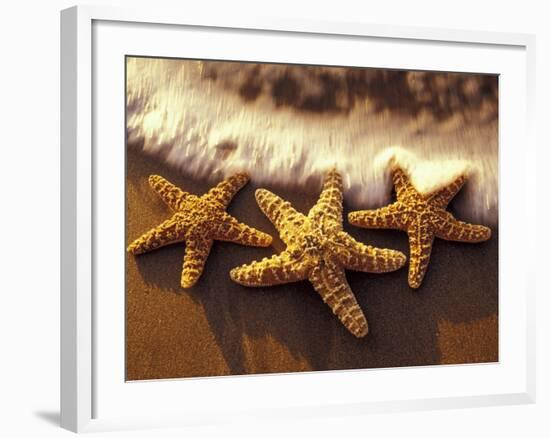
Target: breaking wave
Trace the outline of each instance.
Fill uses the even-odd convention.
[[[392,157],[408,169],[414,182],[421,191],[428,192],[438,188],[465,172],[471,176],[454,206],[463,219],[492,224],[498,222],[498,79],[493,76],[449,73],[414,72],[356,68],[343,68],[144,58],[127,58],[127,130],[129,147],[138,147],[180,169],[185,175],[200,179],[218,179],[239,171],[247,171],[256,183],[288,188],[297,188],[313,193],[319,190],[324,172],[334,165],[344,176],[345,198],[350,208],[375,208],[390,201],[392,186],[387,170]]]

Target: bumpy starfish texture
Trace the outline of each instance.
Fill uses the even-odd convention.
[[[336,171],[332,170],[328,174],[320,198],[307,216],[297,211],[287,202],[269,191],[262,189],[256,190],[256,199],[260,207],[280,233],[281,238],[286,245],[286,249],[280,254],[233,269],[230,273],[231,278],[238,283],[247,286],[267,286],[306,280],[310,281],[323,300],[351,333],[357,337],[364,337],[368,331],[367,321],[354,296],[347,282],[344,269],[348,269],[369,272],[387,272],[397,270],[405,264],[407,258],[401,252],[388,249],[382,249],[362,244],[343,231],[342,216],[342,178]]]
[[[400,167],[393,165],[392,175],[397,197],[396,202],[384,207],[374,210],[367,210],[352,212],[348,215],[349,222],[360,227],[369,228],[400,229],[407,232],[409,238],[410,254],[410,261],[408,277],[408,282],[411,288],[419,288],[427,270],[435,237],[451,241],[468,242],[475,243],[489,240],[492,231],[487,227],[459,221],[450,213],[445,210],[449,203],[462,187],[466,180],[465,174],[460,176],[450,184],[432,193],[423,195],[414,187],[406,173]]]
[[[170,244],[185,242],[186,246],[181,279],[181,287],[186,288],[192,287],[197,281],[202,273],[212,245],[214,240],[227,241],[250,246],[269,246],[272,240],[271,236],[241,223],[225,211],[234,195],[249,181],[246,174],[237,174],[220,183],[201,197],[185,192],[157,174],[149,177],[149,183],[152,188],[174,213],[172,217],[145,233],[128,246],[128,251],[135,255],[145,253]]]

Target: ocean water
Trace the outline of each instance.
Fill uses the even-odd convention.
[[[318,192],[326,169],[335,167],[343,174],[346,204],[352,209],[375,208],[390,202],[392,189],[388,168],[389,160],[394,159],[407,169],[419,190],[428,193],[450,182],[460,174],[467,172],[469,179],[453,206],[460,218],[495,226],[498,221],[498,79],[493,76],[348,68],[298,66],[145,58],[127,58],[127,130],[129,147],[136,147],[178,169],[187,176],[215,181],[239,171],[247,171],[256,185],[268,184],[272,187],[290,188],[314,194]]]

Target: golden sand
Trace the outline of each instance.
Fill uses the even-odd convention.
[[[214,245],[208,259],[208,267],[194,287],[184,290],[180,288],[181,264],[185,245],[174,245],[137,257],[126,254],[126,379],[132,380],[294,371],[411,366],[498,360],[498,229],[494,229],[491,240],[475,246],[436,240],[433,247],[430,274],[424,279],[422,295],[409,290],[406,269],[382,275],[349,271],[345,275],[361,307],[368,310],[370,329],[368,337],[360,339],[353,337],[338,320],[327,315],[327,308],[308,282],[252,289],[236,284],[228,278],[233,267],[280,252],[286,245],[275,235],[272,248],[254,248],[219,242]],[[127,243],[145,230],[153,227],[166,218],[166,208],[150,189],[147,179],[150,174],[161,174],[186,191],[205,193],[214,182],[198,182],[181,177],[179,173],[129,147],[127,166]],[[262,230],[269,230],[271,225],[254,201],[254,182],[240,190],[227,211],[243,222]],[[389,230],[366,230],[344,224],[344,229],[358,241],[409,252],[405,233]],[[308,211],[317,199],[267,186],[288,200],[298,211]],[[453,322],[442,326],[442,321]]]

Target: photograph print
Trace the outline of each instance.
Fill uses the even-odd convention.
[[[126,315],[126,381],[180,378],[498,362],[498,75],[338,66],[301,65],[126,56]]]

